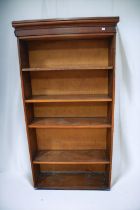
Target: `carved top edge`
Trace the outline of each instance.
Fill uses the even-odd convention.
[[[54,26],[77,25],[84,25],[101,26],[116,26],[116,25],[119,21],[119,17],[117,16],[115,17],[93,17],[79,18],[61,19],[49,19],[31,20],[14,21],[13,20],[12,25],[15,29],[22,28],[27,28],[25,27],[31,28],[29,27],[34,28],[40,26]]]

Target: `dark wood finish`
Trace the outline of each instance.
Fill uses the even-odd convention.
[[[27,48],[27,44],[23,42],[18,40],[18,48],[19,58],[20,72],[21,80],[22,96],[24,109],[25,117],[26,129],[28,141],[30,157],[32,172],[34,185],[34,187],[37,181],[37,177],[39,173],[39,166],[36,166],[32,164],[32,161],[35,156],[35,155],[37,151],[37,147],[36,134],[35,130],[32,130],[28,128],[28,124],[30,123],[31,118],[33,118],[33,107],[25,104],[25,97],[28,97],[32,95],[31,86],[30,75],[24,74],[26,75],[22,75],[22,69],[23,67],[27,67],[29,65],[28,52]]]
[[[34,185],[35,188],[48,189],[99,189],[103,190],[111,187],[112,150],[113,142],[114,114],[115,86],[115,52],[116,26],[120,17],[99,17],[97,18],[57,19],[43,20],[13,21],[12,25],[15,29],[15,35],[17,36],[21,79],[22,94],[24,109],[27,134]]]
[[[51,172],[55,173],[59,172],[58,173],[62,172],[63,174],[63,172],[67,173],[72,172],[72,173],[76,172],[74,173],[82,172],[87,173],[85,172],[100,173],[105,173],[105,169],[107,165],[109,166],[109,164],[44,164],[40,164],[40,172],[43,173]],[[34,164],[37,165],[39,164]]]
[[[109,164],[109,162],[106,157],[106,153],[105,150],[76,150],[68,151],[64,150],[62,151],[39,151],[36,156],[34,160],[33,161],[34,164]]]
[[[115,33],[111,33],[107,32],[109,33],[101,32],[103,33],[99,32],[101,33],[95,33],[87,34],[89,33],[77,34],[69,34],[53,35],[46,35],[48,36],[44,35],[30,36],[22,36],[17,39],[22,40],[26,40],[31,41],[35,40],[36,41],[43,40],[48,41],[46,40],[50,41],[53,40],[51,41],[60,40],[69,40],[67,39],[71,40],[75,39],[76,40],[83,39],[87,39],[85,40],[97,38],[99,39],[104,38],[111,38],[114,34]]]
[[[76,190],[99,190],[107,190],[108,188],[106,177],[106,174],[104,173],[93,173],[89,172],[83,173],[64,173],[60,172],[62,173],[44,173],[40,174],[38,178],[38,182],[36,187],[40,189],[52,189],[57,190],[55,189]]]
[[[119,20],[119,18],[117,17],[109,18],[111,17],[107,17],[103,18],[94,18],[74,19],[68,19],[51,20],[25,21],[13,21],[12,24],[17,30],[15,32],[16,37],[33,36],[52,35],[50,36],[59,35],[63,35],[67,34],[68,36],[72,34],[81,34],[100,33],[104,32],[107,33],[111,33],[109,32],[115,33],[116,29],[115,28],[116,24]]]
[[[77,25],[77,24],[89,26],[89,25],[94,26],[100,25],[101,26],[116,26],[119,20],[119,17],[85,17],[83,18],[77,18],[59,19],[46,19],[32,20],[14,21],[12,22],[12,26],[15,28],[21,28],[19,27],[26,28],[24,27],[29,26],[29,28],[39,26],[40,28],[43,24],[43,26],[50,25],[54,26],[59,25],[73,25]]]

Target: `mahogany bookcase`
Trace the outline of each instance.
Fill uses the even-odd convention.
[[[106,190],[110,189],[111,182],[112,153],[114,118],[115,58],[115,48],[116,26],[120,17],[99,17],[97,18],[59,19],[17,21],[13,21],[12,25],[15,29],[15,33],[18,42],[18,46],[20,69],[22,93],[27,134],[33,178],[34,187],[37,189],[69,189]]]

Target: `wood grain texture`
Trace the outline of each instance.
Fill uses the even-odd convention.
[[[53,68],[61,66],[61,68],[67,66],[79,66],[84,69],[84,66],[97,66],[101,67],[108,66],[108,51],[109,39],[98,39],[86,40],[82,39],[84,40],[68,40],[44,41],[31,41],[28,43],[29,51],[29,58],[30,68],[44,68],[50,66]]]
[[[43,150],[38,152],[34,160],[33,161],[34,164],[109,164],[109,162],[106,157],[106,153],[105,150],[84,150],[78,151],[80,150],[65,151],[67,150],[59,151],[61,150],[57,151],[54,150],[50,151]]]
[[[27,103],[28,106],[34,105],[34,115],[35,119],[37,117],[103,117],[107,118],[107,113],[108,107],[111,102],[90,102],[86,101],[82,102],[72,102],[64,101],[66,102],[60,101],[62,102],[38,103]],[[67,99],[67,98],[68,97],[64,98]],[[74,98],[76,99],[75,96]]]
[[[49,73],[43,72],[31,72],[31,77],[32,77],[31,81],[32,85],[32,94],[33,96],[40,95],[79,95],[77,94],[84,95],[100,95],[105,94],[103,95],[108,95],[108,79],[107,75],[108,75],[106,71],[94,72],[96,71],[88,71],[84,72],[78,71],[71,71],[65,72],[59,71],[61,72],[47,72]]]
[[[49,129],[43,129],[37,128],[36,130],[38,149],[41,150],[81,150],[100,149],[106,149],[106,141],[107,129],[105,128],[96,128],[92,129],[86,128],[82,129],[80,128],[75,129],[69,128],[61,129],[57,128]]]
[[[86,118],[75,118],[70,117],[66,118],[35,118],[33,122],[27,126],[30,128],[111,128],[111,124],[109,122],[106,118],[90,118],[92,117]]]

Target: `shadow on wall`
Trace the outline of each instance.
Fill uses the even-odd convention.
[[[117,72],[118,75],[119,73],[118,80],[119,87],[118,89],[119,93],[118,108],[119,106],[118,115],[118,123],[117,121],[118,127],[118,131],[119,133],[117,137],[120,138],[116,141],[120,141],[117,143],[119,143],[120,149],[118,154],[115,154],[120,156],[120,166],[117,168],[119,169],[118,171],[116,170],[115,172],[113,184],[114,186],[119,180],[119,179],[123,177],[130,171],[131,165],[130,166],[131,161],[131,157],[129,154],[128,141],[127,136],[127,132],[126,134],[127,129],[125,124],[126,120],[125,117],[127,114],[127,107],[125,107],[127,103],[125,102],[126,98],[130,101],[132,100],[131,79],[131,74],[130,69],[125,51],[125,50],[120,32],[118,30],[118,38],[119,64]],[[124,110],[126,110],[126,111],[124,114]]]
[[[11,169],[18,173],[22,174],[28,181],[31,185],[32,183],[32,179],[31,168],[29,159],[29,155],[25,125],[24,113],[22,100],[21,89],[20,75],[19,68],[18,53],[17,48],[16,37],[13,36],[13,31],[12,28],[10,32],[11,34],[11,38],[9,46],[10,46],[9,57],[10,57],[9,62],[9,66],[7,75],[7,83],[8,91],[7,96],[8,104],[10,103],[10,106],[8,105],[9,109],[7,112],[8,112],[9,118],[10,126],[8,134],[7,142],[8,144],[7,148],[9,148],[10,159],[9,162],[9,166],[11,166]]]

